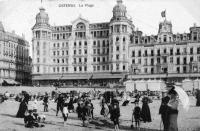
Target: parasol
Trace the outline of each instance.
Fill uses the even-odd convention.
[[[187,94],[181,87],[177,86],[176,85],[174,90],[177,92],[177,93],[182,104],[184,109],[187,111],[188,111],[189,107],[190,104],[188,95]]]

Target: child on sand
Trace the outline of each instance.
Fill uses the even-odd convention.
[[[64,121],[64,125],[65,127],[68,116],[69,112],[68,109],[68,105],[69,104],[65,103],[63,109],[63,115]]]
[[[141,112],[141,108],[139,106],[138,102],[135,103],[135,109],[134,107],[132,118],[134,116],[135,122],[135,124],[136,128],[140,128],[140,124]],[[134,119],[132,119],[132,120],[133,120]]]

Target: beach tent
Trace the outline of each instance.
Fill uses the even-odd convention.
[[[193,83],[194,87],[192,88],[196,89],[200,89],[200,80],[198,79],[194,80]]]
[[[182,81],[182,87],[185,91],[189,91],[193,90],[193,85],[194,87],[193,82],[193,81],[189,79],[186,79]]]
[[[140,91],[147,91],[147,82],[143,80],[139,80],[141,81],[135,81],[135,85],[137,90]]]
[[[165,88],[165,83],[163,81],[159,80],[148,80],[147,83],[148,86],[147,86],[150,91],[161,91],[162,88]]]
[[[135,90],[135,82],[131,80],[126,81],[124,82],[125,88],[127,92],[131,92]]]

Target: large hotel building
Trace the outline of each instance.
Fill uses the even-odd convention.
[[[117,0],[117,4],[113,7],[113,16],[109,22],[95,23],[91,23],[83,18],[81,16],[72,22],[72,25],[52,26],[49,23],[49,18],[44,8],[40,8],[40,12],[36,16],[36,22],[32,29],[33,35],[32,43],[33,61],[33,83],[39,85],[46,85],[53,84],[59,81],[63,83],[66,86],[88,86],[88,79],[91,79],[92,84],[98,86],[104,86],[119,82],[119,80],[125,76],[135,79],[162,79],[167,76],[172,79],[180,80],[189,77],[195,78],[200,77],[200,27],[196,27],[195,25],[189,29],[189,33],[177,34],[173,34],[171,22],[165,19],[159,24],[158,34],[149,36],[143,35],[142,31],[136,30],[132,21],[132,20],[127,17],[127,12],[126,8],[123,4],[122,0]]]
[[[24,36],[22,36],[16,35],[14,31],[12,33],[5,31],[3,25],[1,21],[0,24],[0,85],[16,85],[20,84],[27,85],[31,83],[31,59],[29,55],[29,45],[28,41],[25,40]]]

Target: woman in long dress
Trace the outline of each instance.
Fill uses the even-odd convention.
[[[151,122],[152,121],[151,116],[151,114],[150,109],[148,104],[151,102],[150,98],[147,97],[149,96],[144,96],[144,98],[142,100],[143,103],[142,107],[141,116],[143,121],[146,122]]]
[[[24,99],[23,100],[20,104],[16,117],[20,118],[24,118],[25,116],[25,114],[28,109],[28,102],[30,97],[29,96],[26,92],[24,95]]]
[[[170,99],[168,103],[169,111],[168,110],[169,120],[169,124],[168,131],[178,131],[178,126],[177,122],[178,114],[178,106],[179,102],[178,100],[178,96],[177,92],[173,89],[171,89],[168,94],[170,95]]]

